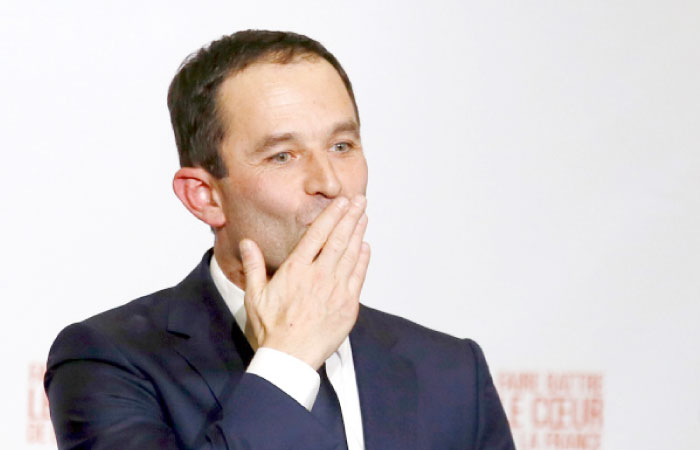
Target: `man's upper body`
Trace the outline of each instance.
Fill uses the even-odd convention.
[[[312,414],[313,405],[330,391],[317,371],[328,376],[338,392],[349,448],[512,448],[512,437],[479,346],[428,330],[401,319],[360,306],[359,299],[369,261],[369,246],[363,239],[367,224],[366,205],[367,166],[361,143],[359,115],[350,82],[336,58],[314,40],[291,33],[248,31],[221,38],[186,60],[171,84],[168,101],[182,167],[172,181],[175,193],[189,211],[211,228],[215,235],[214,249],[182,283],[69,327],[60,334],[50,352],[45,384],[60,448],[278,448],[331,449],[341,445]]]
[[[61,449],[142,449],[146,448],[187,449],[335,449],[340,445],[303,405],[263,378],[245,371],[254,353],[210,277],[209,252],[191,274],[177,286],[152,294],[64,329],[50,354],[46,379],[50,399],[51,413]],[[418,326],[405,320],[363,306],[350,336],[365,448],[369,450],[482,449],[514,449],[508,425],[480,348],[471,340],[462,340]]]

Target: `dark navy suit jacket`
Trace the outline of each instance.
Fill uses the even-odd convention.
[[[63,329],[54,343],[49,354],[45,383],[52,418],[60,449],[279,449],[332,450],[339,445],[306,409],[266,380],[244,372],[253,352],[211,280],[209,268],[210,250],[196,268],[179,285],[144,297]],[[510,430],[481,349],[472,340],[462,340],[424,328],[409,321],[362,306],[357,322],[350,335],[361,407],[366,450],[451,449],[514,449]]]

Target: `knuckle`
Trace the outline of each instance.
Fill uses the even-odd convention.
[[[287,271],[293,272],[297,270],[298,264],[298,262],[293,258],[288,258],[287,260],[282,263],[282,267]]]
[[[350,276],[348,280],[348,288],[353,292],[357,290],[363,283],[363,278],[362,274],[355,271]]]
[[[312,276],[312,283],[313,281],[315,287],[318,288],[320,287],[322,283],[324,283],[328,281],[329,277],[328,273],[322,270],[315,270]]]
[[[348,295],[344,303],[343,308],[341,313],[343,317],[351,319],[355,319],[359,312],[359,303],[355,297]]]
[[[306,230],[305,238],[313,241],[314,242],[321,242],[325,240],[327,232],[324,228],[322,223],[315,223]]]
[[[321,231],[323,230],[315,229],[309,229],[307,236],[310,241],[314,244],[319,244],[323,242],[325,237],[323,232]]]
[[[345,252],[340,259],[340,263],[343,267],[350,266],[354,263],[356,259],[356,255],[352,252]]]
[[[329,239],[328,244],[333,250],[341,250],[346,247],[346,241],[343,236],[335,235],[334,235]]]
[[[262,265],[260,261],[258,260],[248,260],[246,264],[242,265],[245,272],[253,272],[259,269]]]

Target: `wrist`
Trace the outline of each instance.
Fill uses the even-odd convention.
[[[270,338],[260,345],[260,348],[268,348],[283,353],[303,362],[312,368],[317,371],[334,350],[326,352],[321,349],[309,346],[302,343],[297,343],[288,339],[277,340]]]

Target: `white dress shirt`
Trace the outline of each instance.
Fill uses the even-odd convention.
[[[262,347],[257,350],[246,371],[269,381],[310,411],[312,408],[319,390],[320,378],[317,372],[310,366],[296,357],[271,348]],[[341,409],[348,446],[348,450],[364,450],[364,443],[359,396],[356,383],[354,365],[350,340],[346,338],[335,353],[326,360],[326,369],[329,380],[337,394]],[[231,311],[240,329],[245,330],[247,315],[244,305],[244,292],[226,277],[213,255],[210,264],[210,272],[216,287]]]

